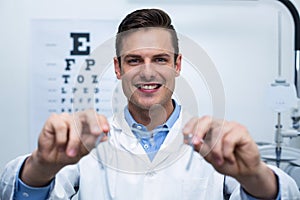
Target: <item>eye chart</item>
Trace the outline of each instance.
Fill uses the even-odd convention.
[[[43,125],[49,116],[53,113],[60,113],[65,112],[70,113],[80,111],[88,108],[92,108],[108,117],[112,116],[112,100],[113,92],[119,92],[114,90],[117,83],[114,73],[113,64],[113,57],[106,58],[111,62],[105,63],[106,69],[100,74],[93,70],[99,61],[89,56],[94,50],[106,41],[112,42],[116,33],[117,22],[113,21],[95,20],[48,20],[38,19],[31,22],[31,46],[30,79],[30,143],[33,150],[36,146],[36,142]]]

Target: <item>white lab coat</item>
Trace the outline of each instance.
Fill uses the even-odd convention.
[[[73,199],[88,200],[99,199],[150,200],[154,199],[171,200],[193,200],[197,199],[210,200],[219,200],[223,199],[223,186],[224,176],[215,171],[213,167],[202,158],[199,154],[194,152],[192,161],[189,169],[186,169],[191,153],[191,148],[183,143],[183,137],[180,131],[185,122],[189,117],[185,116],[181,113],[179,118],[172,129],[167,136],[159,151],[151,163],[146,154],[136,138],[131,132],[129,127],[122,114],[117,115],[112,121],[112,128],[109,142],[102,143],[89,154],[81,159],[77,164],[64,167],[56,176],[54,186],[51,190],[49,198],[54,200],[67,199]],[[0,199],[7,200],[12,199],[15,187],[15,180],[17,171],[24,160],[26,156],[22,156],[10,162],[3,173],[1,178],[0,193]],[[279,169],[272,167],[272,168],[279,178],[281,190],[281,199],[285,200],[300,199],[299,192],[295,182],[287,175]],[[226,177],[226,190],[232,194],[230,199],[247,199],[247,197],[238,183],[233,178]],[[74,188],[78,188],[77,192]]]

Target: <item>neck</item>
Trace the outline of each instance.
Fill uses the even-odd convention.
[[[142,108],[137,106],[132,103],[128,102],[128,109],[130,113],[137,123],[142,124],[147,127],[149,131],[153,130],[154,128],[165,123],[172,113],[174,109],[174,107],[172,101],[173,100],[169,100],[165,105],[156,104],[152,105],[149,109]]]

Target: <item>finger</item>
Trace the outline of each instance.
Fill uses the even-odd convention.
[[[57,145],[59,151],[65,151],[66,145],[67,147],[68,137],[68,117],[69,117],[67,113],[63,113],[60,115],[55,115],[55,116],[52,120],[54,130],[55,134],[55,139],[56,147]]]
[[[211,128],[212,127],[212,123],[214,122],[211,116],[205,116],[201,118],[200,118],[195,125],[193,131],[194,135],[193,140],[193,144],[196,145],[196,149],[197,147],[197,145],[201,145],[204,141],[204,138]]]
[[[216,137],[220,137],[221,133],[223,133],[225,128],[226,128],[227,124],[227,122],[223,120],[214,120],[209,124],[208,124],[206,128],[204,130],[204,135],[202,135],[203,140],[207,143],[213,143],[216,139]]]
[[[68,126],[64,118],[57,114],[52,114],[48,119],[46,123],[45,124],[43,133],[44,133],[46,137],[44,137],[44,139],[42,143],[46,143],[48,147],[49,145],[56,148],[60,151],[64,151],[65,148],[67,144],[67,140],[68,136],[67,137],[68,131]],[[38,147],[41,148],[44,146],[42,145]],[[41,136],[40,139],[42,138]]]
[[[83,129],[81,131],[82,133],[93,134],[99,134],[100,132],[99,126],[97,122],[96,116],[95,115],[95,111],[91,110],[86,110],[81,112],[75,113],[74,112],[74,117],[75,119],[79,119],[78,122],[79,123],[81,124]]]
[[[211,148],[208,144],[204,143],[203,143],[199,149],[198,151],[200,154],[201,155],[207,159],[207,156],[208,154],[211,150]]]
[[[188,135],[193,134],[193,144],[196,145],[200,144],[202,141],[202,137],[201,137],[208,128],[212,118],[207,116],[205,116],[201,118],[192,118],[185,126],[183,130],[184,138],[185,139],[184,141],[185,143],[189,143],[190,136]]]
[[[223,138],[226,132],[228,132],[228,126],[226,122],[223,122],[219,120],[216,120],[212,122],[210,130],[206,133],[205,132],[205,137],[204,144],[206,145],[201,145],[199,151],[202,156],[206,157],[206,159],[210,162],[215,165],[222,165],[224,161],[223,148]]]
[[[223,145],[221,141],[222,140],[221,136],[223,134],[218,131],[220,130],[211,130],[212,133],[210,135],[210,142],[206,143],[205,141],[203,146],[202,144],[199,151],[202,156],[206,158],[206,160],[207,160],[214,165],[222,165],[223,161],[224,162],[222,149],[222,145]]]
[[[184,143],[188,144],[189,145],[193,145],[193,144],[192,140],[194,135],[191,133],[187,134],[184,134]]]
[[[98,115],[97,113],[97,119],[98,123],[100,126],[101,132],[108,133],[110,129],[109,124],[106,117],[102,115]]]
[[[84,126],[87,125],[88,132],[93,135],[99,136],[102,132],[108,132],[109,130],[109,126],[107,121],[105,117],[101,115],[99,115],[93,110],[89,110],[79,113],[79,118],[83,119],[82,120],[82,122],[81,122]]]
[[[183,131],[184,134],[188,134],[195,131],[196,130],[195,127],[201,127],[201,126],[205,127],[212,122],[212,117],[210,116],[204,116],[200,118],[195,117],[193,118],[184,126]]]
[[[247,158],[255,157],[255,155],[259,155],[258,150],[256,151],[253,149],[257,149],[256,146],[255,142],[253,140],[250,136],[247,129],[243,126],[237,123],[232,122],[231,125],[232,129],[229,133],[224,142],[224,147],[223,152],[224,150],[224,156],[227,160],[235,162],[237,158],[238,159],[247,160]],[[251,152],[248,150],[251,149]],[[239,156],[244,156],[242,157]]]
[[[198,118],[195,117],[191,119],[191,121],[190,119],[188,123],[186,123],[182,131],[184,135],[187,135],[191,133],[194,128],[195,124],[196,123],[197,123]]]
[[[108,139],[107,134],[109,131],[109,125],[107,120],[105,116],[97,114],[94,110],[86,110],[86,111],[78,113],[74,116],[79,119],[79,124],[83,125],[82,126],[80,136],[82,142],[81,149],[80,151],[84,154],[85,154],[95,147],[95,144],[101,142],[105,141]],[[101,134],[106,133],[105,136]]]
[[[225,134],[223,140],[223,150],[222,148],[224,159],[226,160],[230,163],[232,164],[236,161],[234,153],[236,147],[240,141],[241,139],[240,131],[237,129],[232,128],[226,133]],[[233,126],[233,124],[230,125]]]
[[[68,142],[67,148],[66,150],[67,156],[71,157],[75,157],[79,155],[81,148],[80,149],[81,143],[80,138],[82,127],[82,126],[80,123],[76,125],[75,126],[75,122],[71,117],[68,122],[69,127]]]

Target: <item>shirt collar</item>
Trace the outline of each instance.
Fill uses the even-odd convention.
[[[170,129],[174,125],[176,121],[179,117],[181,109],[181,106],[177,104],[177,103],[173,98],[172,100],[172,104],[173,102],[174,109],[172,113],[165,123],[158,127],[166,126],[166,128]],[[145,126],[141,124],[138,124],[134,119],[130,113],[128,109],[128,107],[127,105],[124,109],[124,111],[125,119],[129,126],[132,127],[140,126],[143,128],[141,129],[147,130]]]

